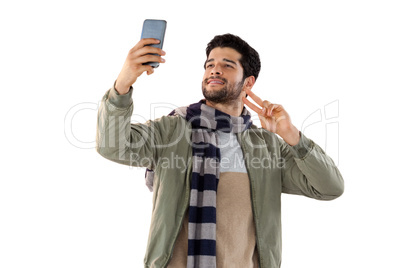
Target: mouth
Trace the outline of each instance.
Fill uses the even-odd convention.
[[[213,78],[209,79],[207,81],[208,86],[209,85],[223,85],[225,83],[224,80]]]

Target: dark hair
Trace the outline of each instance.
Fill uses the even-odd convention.
[[[254,49],[246,42],[239,37],[235,35],[229,34],[225,34],[223,35],[218,35],[213,38],[208,44],[206,50],[206,54],[208,59],[210,53],[214,48],[219,47],[223,48],[226,47],[232,48],[239,52],[242,56],[240,62],[244,70],[243,75],[243,79],[244,79],[250,76],[254,76],[257,80],[261,68],[261,64],[258,52]]]

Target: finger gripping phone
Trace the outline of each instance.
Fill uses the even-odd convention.
[[[160,20],[146,19],[143,24],[142,34],[141,35],[141,39],[146,38],[154,38],[160,40],[160,44],[153,44],[150,46],[156,47],[162,49],[166,28],[167,22],[164,20]],[[143,64],[147,65],[151,65],[153,68],[157,68],[160,64],[158,62],[148,62]]]

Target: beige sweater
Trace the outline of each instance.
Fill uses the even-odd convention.
[[[242,268],[251,268],[258,267],[258,255],[256,246],[255,231],[251,202],[250,189],[250,182],[244,165],[243,154],[235,136],[231,134],[219,132],[219,136],[221,155],[221,160],[219,181],[217,193],[217,223],[216,227],[217,235],[216,239],[217,247],[217,268],[233,268],[237,267]],[[188,211],[179,235],[176,242],[172,258],[168,266],[170,268],[186,268],[187,261]]]

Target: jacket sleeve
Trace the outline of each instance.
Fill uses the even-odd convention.
[[[98,111],[96,145],[96,149],[99,154],[108,159],[121,164],[132,166],[146,167],[152,169],[155,167],[164,145],[169,138],[169,134],[171,129],[172,120],[164,119],[160,119],[152,121],[148,121],[144,124],[131,124],[131,117],[133,112],[132,87],[128,93],[120,96],[113,86],[104,96]]]
[[[282,192],[292,194],[305,195],[305,196],[321,200],[332,200],[342,195],[344,190],[344,182],[340,172],[331,158],[316,144],[305,136],[300,131],[300,140],[298,144],[294,146],[289,145],[280,139],[281,154],[285,165],[282,169]]]

